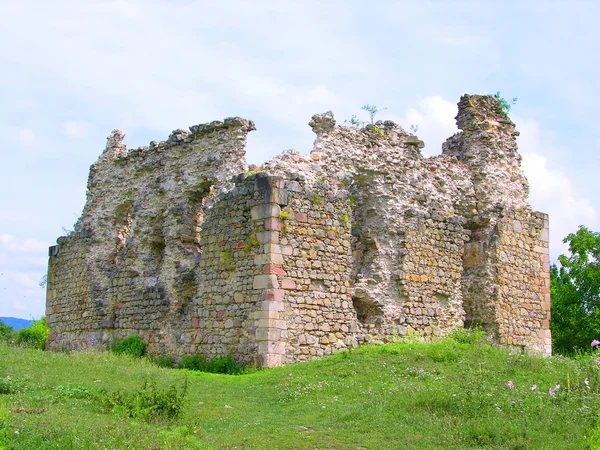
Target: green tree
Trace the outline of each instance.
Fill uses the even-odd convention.
[[[561,255],[559,259],[561,267],[553,265],[551,269],[551,296],[552,318],[551,324],[553,347],[555,353],[570,354],[577,350],[591,351],[591,341],[600,337],[600,233],[594,232],[581,225],[577,232],[570,234],[562,241],[569,244],[570,256]]]

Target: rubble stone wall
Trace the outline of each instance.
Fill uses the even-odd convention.
[[[176,131],[166,141],[128,152],[121,132],[112,132],[104,153],[90,170],[87,203],[73,233],[50,249],[46,318],[51,328],[49,349],[78,348],[84,343],[102,346],[136,333],[149,343],[150,351],[178,355],[196,353],[212,356],[230,353],[243,362],[271,366],[324,356],[366,342],[386,342],[414,335],[427,339],[442,337],[459,327],[480,325],[499,343],[550,354],[549,307],[548,216],[533,212],[527,202],[528,184],[520,168],[515,127],[491,96],[464,96],[460,100],[457,123],[461,131],[447,140],[441,155],[427,158],[420,153],[424,143],[389,120],[360,128],[339,126],[330,112],[314,116],[310,124],[317,136],[311,155],[288,151],[248,172],[244,158],[245,134],[255,128],[251,122],[236,118]]]

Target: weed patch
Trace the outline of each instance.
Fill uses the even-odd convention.
[[[139,358],[145,355],[146,351],[147,344],[137,335],[132,335],[119,342],[112,346],[111,350],[117,354],[123,354]]]
[[[182,357],[180,366],[185,369],[203,372],[221,374],[238,375],[244,372],[244,366],[235,361],[231,355],[227,355],[223,357],[215,357],[211,359],[207,359],[201,355],[190,355]]]
[[[120,391],[121,390],[110,393],[103,392],[100,397],[105,407],[109,410],[119,413],[123,413],[129,417],[136,418],[140,418],[148,421],[165,418],[172,419],[178,416],[181,411],[187,391],[188,382],[186,378],[182,388],[179,389],[174,385],[167,389],[159,389],[154,382],[144,382],[142,388],[134,392]]]

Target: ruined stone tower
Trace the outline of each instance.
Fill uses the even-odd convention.
[[[527,202],[528,184],[520,168],[515,127],[491,96],[462,96],[456,123],[462,131],[445,141],[441,155],[425,159],[419,152],[424,143],[389,120],[361,129],[338,126],[330,112],[314,116],[310,124],[317,136],[313,152],[308,157],[289,150],[249,173],[243,156],[246,136],[254,124],[239,117],[174,131],[167,141],[127,151],[120,131],[113,131],[102,155],[90,170],[86,205],[72,235],[60,238],[50,250],[47,292],[47,322],[51,328],[49,349],[76,348],[93,339],[98,347],[136,333],[148,342],[150,351],[211,356],[230,353],[243,362],[271,366],[319,357],[365,342],[384,342],[408,336],[441,337],[459,327],[481,325],[500,344],[517,346],[536,352],[550,354],[549,308],[548,216],[531,210]]]

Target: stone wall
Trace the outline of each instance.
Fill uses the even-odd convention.
[[[288,151],[248,173],[243,154],[246,133],[254,128],[253,123],[237,118],[175,131],[167,141],[128,152],[122,143],[123,135],[115,130],[108,140],[107,149],[91,169],[87,203],[71,237],[62,237],[50,252],[47,311],[51,332],[48,348],[77,347],[93,338],[95,345],[104,345],[136,333],[149,342],[151,351],[179,355],[199,352],[207,356],[230,354],[247,363],[269,366],[320,357],[366,342],[384,342],[414,335],[427,338],[442,337],[459,327],[479,325],[494,335],[496,342],[550,353],[549,316],[548,217],[532,211],[527,202],[528,184],[521,170],[514,125],[490,96],[462,96],[456,121],[461,131],[446,141],[441,155],[427,159],[421,155],[422,141],[392,122],[379,122],[361,129],[337,125],[331,112],[314,116],[310,125],[318,136],[310,156]]]

